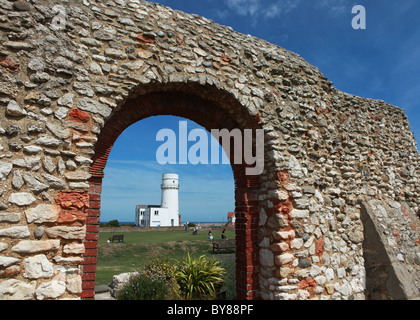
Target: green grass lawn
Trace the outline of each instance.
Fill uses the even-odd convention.
[[[179,260],[183,259],[188,251],[194,256],[199,256],[203,254],[213,257],[220,256],[224,264],[230,264],[230,269],[234,267],[234,256],[233,251],[217,255],[212,254],[212,244],[208,237],[208,229],[200,229],[197,235],[192,235],[190,229],[187,233],[184,231],[162,231],[115,233],[111,233],[103,232],[99,233],[98,248],[98,257],[96,277],[96,284],[110,284],[113,276],[122,273],[135,271],[156,257],[162,258]],[[107,240],[115,234],[124,234],[124,243],[107,243]],[[234,229],[227,229],[225,233],[228,239],[236,238]],[[212,232],[214,239],[221,239],[221,229],[213,229]]]

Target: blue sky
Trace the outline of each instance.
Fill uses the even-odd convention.
[[[416,140],[420,141],[420,20],[420,1],[416,0],[353,0],[162,0],[156,2],[184,12],[199,14],[220,24],[230,26],[236,31],[266,40],[298,54],[321,71],[339,90],[359,96],[383,100],[405,110]],[[226,221],[227,211],[234,211],[234,188],[232,171],[229,165],[183,165],[161,166],[156,161],[156,150],[163,142],[155,142],[158,129],[171,128],[177,131],[179,118],[173,117],[154,117],[143,120],[127,129],[118,139],[111,153],[105,172],[102,199],[102,221],[117,219],[121,221],[133,221],[135,204],[160,204],[160,181],[162,172],[180,173],[180,210],[183,221]],[[354,5],[363,5],[366,10],[366,30],[354,30],[350,24],[355,15],[351,12]],[[196,128],[197,124],[188,122],[189,128]]]

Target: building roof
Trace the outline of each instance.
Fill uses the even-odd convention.
[[[161,208],[161,205],[137,205],[137,207],[142,209],[151,208]]]

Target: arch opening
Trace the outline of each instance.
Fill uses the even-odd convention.
[[[213,129],[241,130],[258,127],[257,119],[240,118],[238,112],[232,112],[232,103],[240,104],[232,100],[223,100],[230,108],[225,109],[210,99],[203,98],[190,93],[175,91],[161,91],[142,94],[127,100],[123,106],[108,119],[98,138],[95,148],[95,153],[90,171],[91,177],[89,181],[89,206],[86,230],[85,251],[82,278],[82,290],[81,299],[94,299],[94,290],[98,249],[97,245],[101,210],[101,198],[104,170],[112,147],[120,134],[128,127],[134,123],[151,116],[162,115],[173,115],[187,118],[201,125],[209,131]],[[245,175],[245,169],[250,166],[243,162],[232,164],[235,189],[236,241],[236,297],[240,300],[255,299],[258,295],[258,251],[257,242],[259,205],[258,200],[258,194],[260,183],[258,175]],[[233,159],[234,148],[230,147],[230,158]],[[233,116],[227,110],[231,110]]]

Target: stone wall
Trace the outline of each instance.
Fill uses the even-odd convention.
[[[382,101],[361,98],[338,91],[320,72],[297,55],[267,42],[216,24],[206,18],[187,14],[141,0],[0,1],[0,299],[92,299],[95,276],[102,178],[108,155],[119,133],[132,123],[152,115],[169,114],[185,116],[208,128],[259,128],[265,131],[265,170],[260,176],[246,177],[243,166],[233,164],[237,221],[237,283],[238,297],[249,299],[311,299],[418,298],[420,285],[419,222],[420,191],[419,182],[419,156],[414,138],[403,110]],[[392,280],[379,282],[377,275]]]

